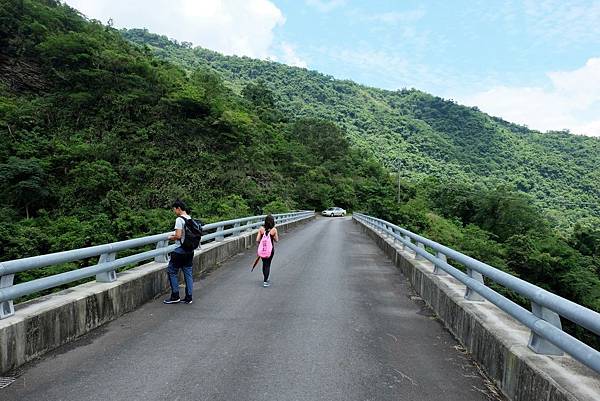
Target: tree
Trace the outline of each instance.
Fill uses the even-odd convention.
[[[339,127],[330,121],[315,119],[302,119],[295,122],[293,129],[293,134],[294,138],[307,147],[312,153],[316,155],[319,161],[340,159],[339,158],[347,153],[349,149],[349,143],[344,134]]]
[[[478,210],[473,219],[476,223],[484,229],[497,235],[501,243],[516,234],[523,234],[531,231],[539,234],[543,233],[548,229],[539,210],[533,206],[530,198],[523,194],[514,192],[502,187],[493,191],[485,192],[482,197],[481,202],[478,206]]]
[[[571,241],[575,249],[585,255],[600,257],[600,218],[590,217],[591,218],[582,219],[577,222],[573,228],[572,241]]]
[[[259,80],[256,84],[251,82],[245,85],[241,93],[244,98],[251,102],[257,107],[268,109],[273,109],[275,106],[275,98],[273,93],[266,85],[263,80]]]
[[[27,159],[22,159],[15,157],[10,157],[7,163],[0,165],[0,185],[3,189],[2,197],[5,197],[4,202],[17,207],[23,208],[27,219],[29,219],[33,208],[43,205],[45,200],[49,194],[46,184],[46,174],[42,166],[41,161],[35,158]]]

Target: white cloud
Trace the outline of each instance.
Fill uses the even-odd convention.
[[[361,84],[389,90],[396,90],[404,88],[417,88],[439,93],[435,88],[443,88],[447,91],[443,94],[451,97],[462,89],[462,78],[457,80],[457,74],[446,70],[438,65],[431,66],[417,60],[412,51],[403,52],[393,45],[381,45],[377,48],[373,48],[368,42],[359,41],[351,47],[312,46],[308,51],[313,57],[325,59],[329,63],[336,66],[334,71],[322,71],[331,74],[341,79],[350,79]],[[425,42],[419,39],[419,43]]]
[[[524,12],[528,18],[526,22],[530,30],[539,37],[566,46],[588,41],[598,43],[600,36],[600,2],[581,0],[524,0]]]
[[[285,17],[279,8],[269,0],[106,0],[67,0],[66,2],[90,18],[98,19],[105,23],[112,17],[115,27],[146,28],[153,32],[166,35],[179,41],[186,41],[227,54],[243,55],[259,58],[276,58],[273,53],[274,43],[274,30],[285,23]]]
[[[315,8],[321,12],[328,12],[334,9],[346,4],[346,0],[305,0],[306,4]]]
[[[323,49],[328,56],[344,64],[350,64],[359,69],[368,72],[377,71],[382,75],[387,75],[391,76],[400,75],[404,75],[408,69],[408,63],[403,57],[386,51],[366,49],[346,49]]]
[[[395,25],[396,24],[402,24],[413,23],[423,18],[426,14],[423,8],[402,12],[389,12],[379,13],[367,15],[364,18],[369,21]]]
[[[291,44],[286,42],[282,42],[280,46],[281,51],[282,55],[281,58],[284,63],[289,65],[303,68],[307,68],[307,63],[303,59],[299,57],[296,53],[295,47]]]
[[[481,110],[509,121],[527,125],[532,128],[543,131],[567,129],[574,133],[600,137],[600,58],[591,58],[579,69],[568,71],[548,72],[547,76],[550,82],[549,88],[533,87],[516,87],[498,86],[483,92],[464,97],[460,100],[466,104],[479,107]]]

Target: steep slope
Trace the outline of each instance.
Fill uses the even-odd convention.
[[[160,60],[123,39],[119,32],[96,21],[88,21],[73,9],[59,1],[24,0],[0,4],[0,187],[0,259],[4,260],[125,239],[135,235],[164,231],[171,228],[170,202],[179,196],[207,220],[296,208],[321,208],[334,204],[351,209],[356,205],[382,204],[393,191],[393,183],[382,166],[349,146],[341,131],[328,121],[284,118],[282,112],[255,96],[241,96],[227,87],[218,74],[206,70],[187,74],[181,67]]]
[[[121,31],[126,38],[138,44],[147,45],[152,52],[162,58],[178,64],[191,71],[197,68],[209,68],[218,72],[237,93],[249,82],[263,82],[276,96],[277,105],[290,117],[318,117],[333,121],[343,129],[354,143],[370,152],[391,169],[400,167],[404,176],[419,179],[433,176],[446,183],[466,183],[474,190],[497,187],[501,185],[530,194],[560,223],[567,225],[584,216],[600,214],[600,140],[558,132],[543,134],[487,115],[474,108],[470,108],[415,90],[388,91],[367,87],[345,80],[338,80],[314,71],[244,57],[226,56],[205,49],[179,45],[164,37],[139,29]]]
[[[183,64],[187,57],[204,68],[190,71],[154,56],[151,50],[132,45],[115,29],[86,19],[59,0],[22,0],[0,3],[0,226],[0,261],[110,242],[172,229],[172,215],[168,207],[173,198],[182,197],[206,221],[264,212],[337,205],[366,212],[394,222],[596,310],[600,310],[600,219],[579,220],[572,230],[559,231],[549,226],[547,219],[525,194],[504,189],[480,190],[468,181],[486,183],[511,182],[513,171],[523,171],[521,186],[539,185],[526,176],[543,165],[544,185],[555,185],[558,190],[595,193],[598,183],[565,185],[560,166],[550,162],[559,157],[574,181],[597,161],[596,154],[588,155],[596,142],[565,135],[539,135],[417,91],[386,92],[336,80],[316,73],[248,59],[227,58],[202,50],[192,51],[140,30],[143,37],[167,44],[153,49]],[[17,282],[80,267],[77,263],[17,274]],[[398,192],[395,179],[380,161],[391,163],[397,158],[404,164],[403,174],[421,181],[401,180]],[[270,84],[252,83],[261,74],[269,79]],[[577,333],[597,345],[597,339],[587,333]],[[512,297],[510,292],[495,285],[494,289]],[[442,177],[446,182],[437,182],[428,175]],[[549,191],[544,199],[557,195]]]

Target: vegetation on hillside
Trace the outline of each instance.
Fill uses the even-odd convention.
[[[538,198],[546,208],[554,209],[561,190],[572,201],[597,201],[598,195],[597,170],[597,141],[557,134],[543,136],[416,91],[384,92],[294,68],[242,58],[228,58],[203,50],[180,46],[143,31],[131,31],[156,48],[134,46],[122,38],[122,33],[95,21],[88,21],[68,6],[52,0],[7,1],[0,6],[0,218],[0,261],[98,244],[169,230],[173,219],[167,205],[178,196],[190,203],[194,215],[210,220],[297,208],[318,210],[333,205],[362,211],[394,222],[596,310],[600,310],[600,235],[598,218],[576,218],[588,208],[569,215],[571,231],[556,231],[555,218],[531,201]],[[73,264],[17,275],[17,282],[80,265]],[[398,159],[404,164],[398,197],[397,179],[384,165]],[[180,56],[186,67],[153,55],[159,48],[168,53],[170,61]],[[494,186],[480,185],[479,177]]]
[[[96,21],[88,21],[68,6],[56,1],[13,1],[0,7],[0,83],[0,180],[3,190],[0,194],[0,249],[3,261],[170,230],[173,218],[168,206],[175,197],[184,198],[196,214],[208,221],[271,211],[282,211],[297,208],[319,208],[335,204],[351,209],[360,204],[382,205],[395,188],[386,171],[373,159],[350,147],[342,130],[330,121],[312,118],[288,119],[274,106],[272,93],[259,85],[247,85],[240,95],[227,88],[219,74],[202,67],[189,74],[179,67],[160,60],[124,40],[119,32]],[[19,280],[31,278],[26,273]]]
[[[263,82],[274,94],[277,106],[292,118],[305,117],[325,118],[334,122],[343,129],[353,143],[370,153],[392,170],[400,169],[404,177],[416,182],[433,177],[450,186],[456,183],[455,190],[464,183],[469,184],[469,189],[493,189],[500,186],[531,195],[531,199],[546,211],[553,224],[564,228],[571,227],[580,218],[600,215],[600,142],[598,138],[582,137],[563,132],[541,133],[491,117],[474,108],[465,107],[414,89],[390,91],[367,87],[345,80],[338,80],[314,71],[244,57],[226,56],[201,48],[192,48],[189,43],[181,45],[164,37],[141,29],[123,30],[123,35],[131,41],[143,45],[155,55],[190,70],[209,67],[220,74],[234,91],[238,92],[249,82]]]

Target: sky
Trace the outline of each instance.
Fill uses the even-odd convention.
[[[600,136],[600,0],[322,0],[65,0],[88,17],[107,23],[110,18],[115,27],[142,28],[182,41],[230,55],[240,55],[276,61],[321,72],[339,79],[350,79],[361,84],[390,90],[414,88],[470,106],[476,106],[486,113],[542,131],[567,129],[576,134]]]

